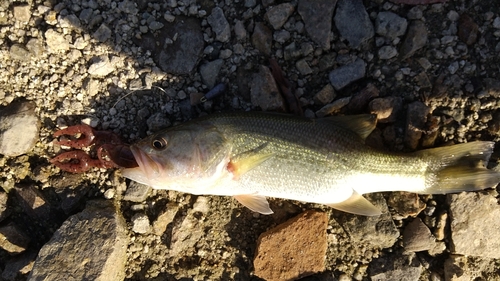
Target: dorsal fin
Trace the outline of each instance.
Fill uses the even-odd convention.
[[[375,129],[377,121],[376,115],[370,114],[359,114],[361,115],[339,116],[334,116],[318,119],[318,122],[327,122],[332,123],[339,127],[349,130],[357,134],[361,139],[365,140],[370,133]]]

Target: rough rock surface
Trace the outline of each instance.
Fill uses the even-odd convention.
[[[479,193],[462,193],[458,194],[448,195],[448,199],[450,206],[450,210],[451,246],[452,253],[470,256],[475,256],[487,258],[500,258],[500,253],[496,249],[500,246],[500,242],[493,234],[497,232],[500,227],[500,208],[495,197],[489,194]]]
[[[261,234],[257,242],[257,247],[254,261],[255,275],[268,281],[279,280],[294,280],[298,278],[307,276],[324,270],[325,254],[327,246],[326,232],[327,224],[327,217],[325,213],[314,211],[308,211],[283,223],[272,229]]]
[[[300,0],[298,3],[298,12],[301,16],[304,22],[306,31],[314,42],[321,46],[324,49],[330,49],[331,30],[333,15],[337,0]]]
[[[335,25],[338,29],[341,36],[348,40],[350,45],[354,48],[358,48],[361,44],[370,39],[374,36],[374,30],[373,25],[361,0],[339,0],[337,4],[337,10],[334,17]]]
[[[3,154],[7,156],[17,156],[27,153],[34,146],[38,139],[38,135],[40,127],[40,122],[35,113],[35,104],[28,102],[24,102],[22,103],[13,103],[6,107],[0,110],[0,154]]]
[[[420,264],[418,257],[413,253],[408,254],[399,252],[394,255],[388,256],[384,256],[377,259],[370,265],[369,270],[371,280],[376,281],[382,281],[413,280],[418,281],[424,267]]]
[[[93,201],[88,203],[87,208],[82,212],[70,217],[54,234],[51,240],[43,246],[38,255],[28,280],[67,280],[71,279],[78,280],[123,280],[126,260],[126,251],[128,243],[128,237],[126,233],[126,226],[122,216],[117,211],[111,202]]]
[[[343,88],[351,83],[364,77],[366,69],[365,67],[365,63],[362,59],[358,59],[353,62],[335,69],[329,73],[329,79],[332,85],[334,86],[335,90],[339,90]]]
[[[258,73],[254,75],[252,81],[250,85],[251,91],[251,100],[253,105],[258,106],[264,111],[285,111],[285,107],[284,100],[280,93],[269,68],[261,65]]]
[[[428,227],[424,224],[420,218],[416,218],[405,227],[403,234],[403,244],[406,251],[417,252],[428,250],[433,248],[435,240]]]
[[[485,259],[477,257],[470,257],[458,255],[451,255],[444,264],[444,281],[457,281],[480,280],[500,280],[500,274],[498,271],[498,260],[492,259]]]

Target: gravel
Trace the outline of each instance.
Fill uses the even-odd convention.
[[[12,235],[27,238],[11,255],[9,246],[0,246],[0,272],[2,280],[28,280],[28,276],[44,270],[66,274],[60,268],[85,269],[83,261],[75,258],[76,251],[92,263],[104,259],[91,272],[101,276],[118,276],[126,280],[257,280],[253,265],[258,236],[311,208],[325,213],[328,219],[326,259],[322,273],[311,276],[309,280],[401,280],[443,280],[498,279],[498,194],[496,190],[445,197],[441,195],[418,196],[404,193],[377,194],[368,197],[385,211],[380,218],[367,218],[345,214],[323,206],[271,198],[272,216],[255,215],[227,197],[201,196],[132,186],[117,170],[94,169],[84,174],[66,174],[47,161],[64,149],[52,143],[54,130],[85,122],[98,129],[114,131],[127,142],[134,142],[157,130],[218,111],[246,111],[253,110],[286,111],[287,106],[268,68],[270,56],[276,60],[293,86],[305,115],[313,119],[334,114],[375,113],[381,120],[368,142],[395,152],[409,152],[429,147],[480,140],[498,141],[500,137],[500,80],[498,76],[500,41],[500,8],[486,1],[449,1],[433,4],[418,0],[419,5],[397,4],[402,1],[299,0],[295,1],[203,1],[57,0],[0,2],[0,127],[1,152],[0,159],[0,228],[15,242]],[[403,253],[404,242],[413,237],[405,231],[414,220],[426,238],[431,232],[435,239],[426,245],[414,245],[414,250],[429,249],[414,253]],[[71,246],[59,254],[71,258],[45,265],[44,254],[62,232]],[[218,84],[225,84],[225,90],[209,100],[192,105],[190,98],[203,96]],[[106,220],[119,228],[104,240],[93,240]],[[124,263],[118,274],[105,264],[117,248]],[[16,103],[29,108],[7,121],[4,113]],[[103,212],[86,205],[95,198],[109,204]],[[70,225],[85,224],[75,230],[85,241],[72,236]],[[489,166],[495,167],[498,157],[494,155]],[[114,246],[102,253],[99,245]],[[3,147],[5,139],[10,139],[10,148]],[[113,238],[119,236],[129,242],[123,243]]]

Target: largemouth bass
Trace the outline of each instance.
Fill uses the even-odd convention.
[[[124,169],[122,175],[135,181],[160,189],[165,189],[201,195],[213,195],[232,196],[243,205],[256,212],[267,214],[273,213],[265,197],[274,197],[323,204],[350,213],[372,216],[381,214],[380,210],[361,195],[366,193],[386,191],[404,191],[426,194],[440,194],[483,189],[496,186],[500,181],[500,173],[485,168],[494,147],[494,142],[480,141],[424,150],[407,154],[394,154],[377,151],[363,142],[376,126],[376,118],[372,115],[363,115],[332,117],[313,120],[301,117],[252,112],[216,114],[197,119],[159,132],[129,147],[140,167]]]

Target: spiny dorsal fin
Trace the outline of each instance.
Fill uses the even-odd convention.
[[[377,122],[376,115],[370,114],[360,114],[362,115],[339,116],[335,116],[327,117],[322,119],[318,119],[318,122],[327,122],[332,123],[337,126],[351,131],[357,134],[361,139],[365,140],[370,133],[375,129]]]
[[[344,201],[339,203],[325,204],[331,207],[342,211],[359,215],[370,216],[377,216],[382,214],[379,208],[378,208],[371,203],[365,198],[361,195],[354,191],[351,197]]]

